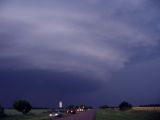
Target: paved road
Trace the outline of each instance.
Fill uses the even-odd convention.
[[[65,118],[61,118],[57,120],[95,120],[96,110],[89,110],[89,111],[78,113]]]

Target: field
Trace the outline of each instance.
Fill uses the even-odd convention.
[[[96,116],[96,120],[160,120],[160,112],[143,112],[145,111],[141,112],[130,111],[126,112],[120,111],[116,110],[118,111],[113,110],[109,110],[105,109],[107,110],[98,110]]]
[[[49,116],[48,115],[49,109],[35,109],[31,111],[28,115],[23,115],[19,112],[15,111],[17,110],[10,109],[6,109],[5,112],[7,115],[8,116],[0,120],[50,120]]]
[[[150,107],[133,107],[133,109],[129,111],[123,112],[123,111],[107,109],[103,109],[97,110],[96,119],[97,120],[160,120],[160,107],[154,107],[156,108]],[[50,120],[49,116],[48,115],[50,110],[48,109],[35,109],[31,111],[28,115],[23,115],[19,112],[13,109],[6,109],[5,112],[7,115],[8,116],[0,120]]]
[[[156,112],[160,112],[160,107],[133,107],[132,109],[136,111],[148,111],[153,112],[151,111]]]

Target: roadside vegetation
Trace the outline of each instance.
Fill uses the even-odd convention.
[[[142,112],[140,111],[144,111],[149,112],[147,111],[152,112],[160,112],[160,106],[156,106],[154,107],[133,107],[132,110]]]
[[[14,109],[5,109],[5,111],[4,111],[6,115],[6,116],[0,119],[1,120],[50,120],[49,116],[48,115],[50,110],[48,109],[33,109],[26,115],[22,114],[24,113],[19,112]]]
[[[114,106],[111,107],[107,105],[103,105],[99,107],[99,111],[98,109],[96,115],[96,120],[160,120],[160,105],[148,105],[135,107],[133,106],[129,103],[125,101],[124,101],[120,103],[118,107],[114,107]],[[32,108],[32,106],[28,101],[22,100],[18,100],[13,103],[13,108],[11,109],[4,109],[0,104],[0,120],[51,120],[51,116],[50,118],[49,116],[51,112],[52,114],[53,110],[49,109],[36,109]],[[77,110],[81,111],[83,108],[83,111],[90,109],[92,109],[92,107],[88,107],[84,105],[77,106],[71,105],[67,107],[62,109],[62,110],[66,111],[64,110]],[[52,118],[52,120],[54,120],[54,118]],[[65,118],[67,115],[66,113]]]
[[[65,108],[51,109],[46,109],[48,108],[44,109],[43,108],[37,109],[33,108],[31,104],[29,104],[31,103],[25,100],[16,100],[13,104],[12,108],[10,109],[4,109],[0,104],[0,120],[52,120],[50,119],[54,120],[57,118],[49,116],[52,114],[54,115],[55,113],[56,115],[55,110],[59,110],[59,111],[62,115],[62,117],[66,117],[69,116],[74,113],[75,110],[75,114],[77,112],[81,112],[85,111],[89,109],[91,109],[93,108],[88,106],[82,105],[76,105],[78,106],[71,105]],[[70,112],[67,112],[68,111]]]
[[[48,115],[50,110],[48,109],[32,109],[32,108],[31,104],[27,101],[23,100],[18,100],[14,102],[13,105],[13,109],[4,109],[0,104],[0,120],[50,120],[50,119]]]
[[[31,104],[27,101],[23,100],[18,100],[14,102],[13,107],[14,109],[18,111],[23,113],[25,115],[30,112],[32,108]]]
[[[6,117],[5,116],[4,109],[0,104],[0,118]]]
[[[100,108],[97,112],[96,116],[96,120],[160,120],[160,108],[159,106],[155,107],[157,106],[147,107],[149,106],[145,107],[132,107],[132,105],[125,101],[124,101],[120,103],[119,107],[110,107],[106,105],[102,106],[100,106]]]
[[[132,107],[132,105],[125,101],[124,100],[121,104],[120,102],[119,109],[122,111],[126,111],[131,109]]]
[[[143,112],[127,111],[112,110],[110,109],[100,109],[99,111],[98,109],[96,116],[96,120],[160,120],[160,113],[158,112]]]

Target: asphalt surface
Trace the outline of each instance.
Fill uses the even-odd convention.
[[[73,115],[71,115],[67,117],[58,119],[59,120],[95,120],[96,111],[94,108],[93,110],[89,110],[84,112],[77,113]]]

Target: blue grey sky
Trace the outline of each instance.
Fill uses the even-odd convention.
[[[61,100],[68,104],[89,104],[93,105],[108,104],[115,105],[119,104],[122,100],[126,100],[134,104],[140,104],[159,103],[160,99],[160,77],[159,73],[160,67],[160,17],[159,13],[160,9],[160,2],[156,0],[73,0],[21,0],[0,0],[0,84],[0,103],[9,106],[16,99],[27,99],[37,106],[52,106],[56,105],[57,101]]]

